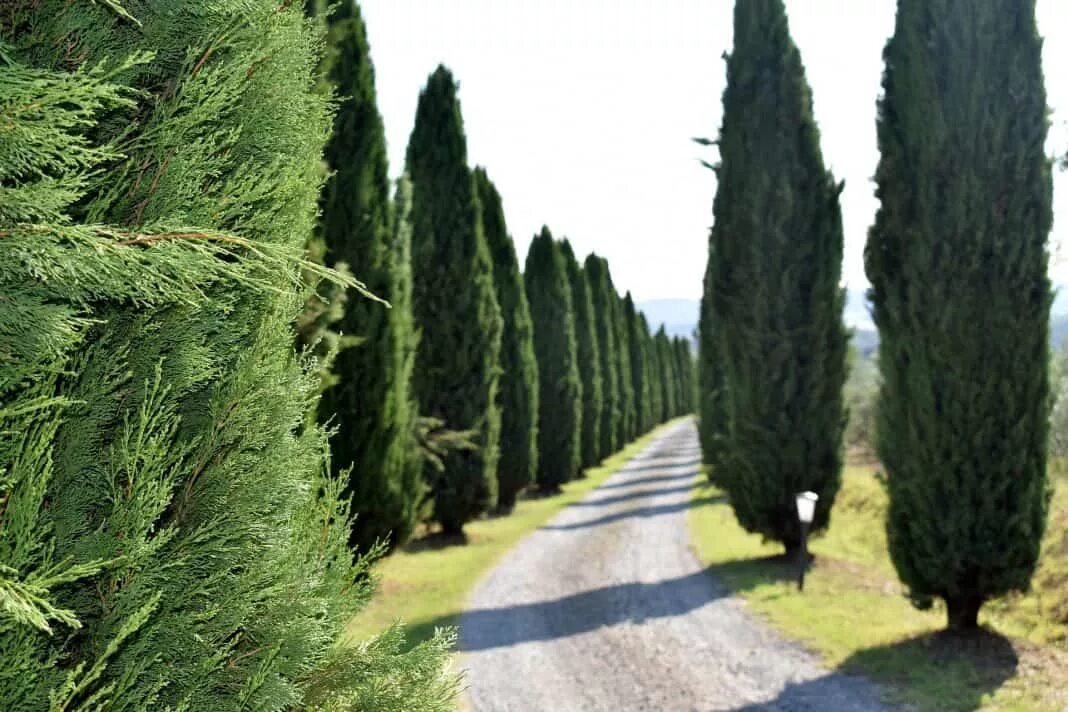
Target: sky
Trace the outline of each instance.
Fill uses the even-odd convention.
[[[420,90],[439,62],[451,68],[459,83],[471,165],[483,165],[502,194],[507,220],[522,263],[531,239],[544,223],[559,237],[568,236],[580,258],[591,251],[608,258],[617,290],[631,291],[636,299],[700,298],[716,179],[699,161],[715,162],[716,154],[690,139],[717,136],[726,71],[722,56],[732,48],[732,0],[402,0],[361,0],[375,66],[379,105],[385,124],[393,175],[400,172]],[[842,197],[845,234],[843,279],[850,288],[865,288],[862,250],[877,207],[872,179],[878,160],[875,122],[884,44],[893,30],[895,0],[786,0],[791,30],[808,71],[826,164],[847,185]],[[1038,0],[1039,32],[1046,38],[1044,61],[1052,120],[1050,153],[1068,152],[1068,78],[1058,70],[1068,67],[1068,4],[1063,0]],[[1055,281],[1068,281],[1068,258],[1058,255],[1068,240],[1068,173],[1056,176],[1052,271]]]

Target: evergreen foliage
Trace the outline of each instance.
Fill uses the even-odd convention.
[[[618,351],[619,345],[615,324],[614,314],[616,295],[609,276],[607,260],[591,253],[584,262],[584,270],[590,290],[599,351],[602,388],[602,408],[600,422],[600,459],[605,458],[618,450],[624,443],[619,438],[621,413],[620,406]]]
[[[650,429],[653,425],[647,411],[649,404],[646,364],[645,344],[647,333],[642,330],[642,323],[639,319],[639,313],[635,307],[630,291],[625,294],[622,304],[624,323],[629,351],[629,364],[631,368],[629,388],[633,402],[633,424],[628,440],[634,438]]]
[[[501,414],[500,459],[498,465],[498,510],[505,513],[513,510],[518,493],[534,482],[537,470],[538,374],[534,351],[533,324],[513,241],[507,230],[501,197],[483,168],[476,168],[474,172],[475,183],[482,210],[482,224],[493,264],[496,297],[502,312],[501,374],[498,389],[498,403]]]
[[[677,366],[671,344],[671,339],[667,334],[664,326],[662,325],[655,336],[655,341],[660,367],[661,390],[664,394],[662,420],[667,421],[679,413],[677,381]]]
[[[886,67],[878,126],[881,159],[876,176],[881,205],[865,251],[875,321],[880,331],[879,363],[882,381],[876,417],[877,451],[887,471],[889,493],[888,542],[897,571],[918,602],[937,596],[946,600],[951,627],[974,627],[984,599],[1029,587],[1047,518],[1048,336],[1051,289],[1047,274],[1047,241],[1052,221],[1050,164],[1046,157],[1047,109],[1034,0],[900,0],[894,33],[885,50]]]
[[[581,422],[582,427],[580,464],[583,468],[592,467],[601,461],[600,427],[603,404],[603,392],[599,343],[597,339],[597,328],[590,286],[587,281],[586,274],[580,265],[568,240],[564,239],[559,246],[566,266],[571,289],[578,353],[578,361],[583,398]]]
[[[724,377],[719,331],[715,322],[712,298],[715,288],[714,282],[716,257],[714,240],[709,240],[709,259],[704,278],[698,325],[697,390],[698,431],[704,463],[708,465],[709,479],[719,485],[723,484],[718,477],[726,448],[728,423],[727,406],[727,387]]]
[[[789,552],[799,546],[801,535],[794,502],[796,492],[811,490],[820,495],[813,530],[825,529],[841,478],[841,439],[844,423],[842,397],[848,336],[841,321],[845,295],[839,285],[843,239],[839,197],[841,189],[823,165],[809,90],[799,52],[792,41],[782,0],[748,0],[735,2],[733,52],[728,59],[712,239],[711,280],[712,326],[727,384],[729,421],[725,454],[715,478],[725,486],[738,521],[749,531],[783,543]]]
[[[500,417],[497,395],[502,325],[501,311],[495,295],[492,264],[481,223],[481,210],[467,159],[467,147],[456,83],[450,71],[439,65],[420,94],[415,122],[407,153],[407,169],[413,184],[412,235],[413,309],[421,338],[413,381],[421,413],[444,422],[452,430],[474,431],[476,448],[451,450],[443,456],[442,468],[426,466],[434,501],[433,516],[448,534],[460,534],[465,523],[496,505],[498,448]]]
[[[678,384],[679,392],[677,402],[678,416],[690,414],[694,411],[696,389],[694,381],[694,359],[689,340],[682,337],[676,337],[674,341],[678,378]]]
[[[644,429],[646,431],[658,424],[665,422],[663,403],[663,386],[660,376],[661,368],[659,355],[656,346],[655,335],[650,331],[647,318],[644,314],[639,312],[640,330],[643,335],[643,348],[645,352],[645,382],[647,386],[647,412],[649,420]]]
[[[306,422],[319,382],[294,354],[292,320],[302,305],[300,255],[314,224],[321,152],[330,127],[326,100],[312,90],[317,38],[299,10],[269,0],[135,4],[127,14],[117,4],[35,0],[8,5],[0,16],[0,113],[9,124],[0,145],[0,458],[0,696],[6,709],[220,710],[275,709],[448,710],[455,685],[441,672],[447,661],[441,638],[402,656],[403,638],[397,629],[355,648],[340,644],[343,628],[371,593],[366,561],[353,563],[341,483],[328,477],[326,432]]]
[[[620,410],[620,417],[617,427],[616,439],[620,448],[636,436],[636,398],[631,363],[631,350],[629,320],[626,314],[624,300],[620,298],[612,282],[611,275],[606,263],[606,278],[610,292],[609,301],[615,334],[617,372],[617,391]]]
[[[530,246],[524,270],[524,275],[534,328],[534,339],[539,377],[538,469],[537,482],[539,489],[545,492],[557,492],[561,485],[576,476],[580,471],[582,398],[572,294],[565,261],[560,248],[547,228],[543,227]]]
[[[331,441],[334,474],[348,473],[347,493],[351,498],[353,548],[368,552],[379,540],[394,546],[407,540],[414,528],[425,485],[411,474],[421,467],[411,437],[416,408],[411,394],[412,360],[415,336],[410,300],[395,300],[398,290],[410,290],[410,264],[396,260],[397,251],[409,252],[407,247],[395,245],[395,240],[410,240],[410,231],[402,216],[391,226],[390,193],[384,126],[377,108],[374,76],[365,27],[357,4],[349,0],[334,5],[329,16],[325,74],[340,99],[324,160],[331,171],[321,194],[318,233],[326,249],[326,263],[330,266],[352,266],[359,270],[360,278],[374,294],[391,302],[392,308],[370,299],[349,297],[337,328],[352,344],[337,355],[334,365],[335,385],[326,390],[320,408],[320,418],[336,429]]]

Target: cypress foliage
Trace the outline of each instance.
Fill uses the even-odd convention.
[[[659,359],[661,388],[664,394],[662,420],[666,421],[674,417],[678,412],[678,391],[676,387],[677,373],[677,367],[670,339],[663,324],[655,335],[656,347]]]
[[[654,334],[650,331],[647,319],[643,313],[639,313],[640,326],[645,354],[645,382],[647,386],[648,409],[647,409],[649,421],[644,430],[648,430],[663,422],[663,385],[659,377],[660,371],[660,360],[657,352]]]
[[[624,323],[629,350],[629,364],[631,368],[629,388],[633,396],[633,414],[634,419],[629,440],[649,429],[648,414],[648,387],[646,381],[646,368],[644,347],[645,335],[641,330],[641,326],[631,293],[627,291],[622,303]]]
[[[1044,148],[1047,131],[1046,99],[1033,0],[900,0],[894,35],[888,43],[878,126],[881,159],[876,177],[881,206],[865,252],[874,316],[881,338],[878,358],[883,380],[876,415],[877,450],[889,476],[888,542],[895,568],[918,602],[937,596],[946,600],[950,627],[976,627],[978,610],[987,598],[1029,587],[1047,517],[1048,324],[1052,293],[1047,276],[1047,241],[1051,223],[1051,174]]]
[[[695,387],[694,380],[694,360],[689,340],[682,337],[676,337],[674,343],[678,372],[679,394],[677,406],[678,406],[678,416],[687,415],[693,412],[694,408]]]
[[[438,66],[421,93],[407,155],[408,171],[413,184],[412,225],[413,312],[421,335],[413,381],[421,413],[444,422],[452,430],[474,430],[477,449],[451,450],[443,458],[442,468],[426,466],[434,501],[434,517],[448,534],[460,534],[465,523],[496,505],[498,448],[500,414],[497,402],[498,374],[503,324],[495,293],[492,264],[481,223],[481,211],[467,157],[466,141],[455,79],[446,67]]]
[[[314,224],[321,152],[330,127],[325,99],[311,90],[317,39],[298,8],[252,0],[130,5],[33,0],[0,15],[0,112],[8,123],[0,164],[0,235],[0,501],[0,696],[6,709],[221,710],[276,709],[448,710],[452,705],[441,640],[402,656],[398,631],[353,649],[338,643],[344,627],[370,594],[366,565],[353,563],[341,483],[328,477],[326,433],[305,420],[318,390],[318,377],[297,362],[291,320],[301,307],[300,255]]]
[[[560,245],[570,284],[574,311],[579,370],[583,396],[582,413],[581,457],[580,461],[583,468],[593,467],[601,461],[600,431],[603,403],[603,392],[600,355],[592,296],[585,272],[579,264],[568,240],[564,239]]]
[[[728,60],[712,243],[711,277],[713,322],[729,394],[727,452],[716,476],[725,486],[738,521],[748,530],[784,544],[789,552],[800,544],[800,533],[794,501],[797,491],[812,490],[820,496],[813,529],[825,529],[840,482],[843,421],[842,389],[848,338],[842,323],[843,291],[839,286],[843,237],[839,199],[841,189],[823,165],[810,94],[800,56],[791,38],[782,0],[736,1],[734,51]]]
[[[531,244],[526,260],[524,275],[534,328],[534,340],[539,376],[538,470],[537,481],[539,489],[545,492],[557,492],[562,484],[576,476],[580,470],[582,397],[572,295],[565,261],[558,244],[544,226]]]
[[[610,304],[617,347],[617,387],[620,409],[620,419],[618,424],[616,438],[621,448],[636,436],[636,396],[633,386],[633,372],[631,364],[631,350],[629,320],[626,313],[624,300],[620,298],[611,280],[611,276],[606,264],[606,274],[610,290]]]
[[[415,338],[410,300],[400,300],[390,308],[372,300],[350,296],[337,328],[352,344],[337,355],[333,370],[337,384],[326,390],[320,408],[320,418],[336,429],[330,445],[335,475],[347,474],[353,519],[351,542],[355,549],[367,552],[378,540],[394,546],[407,540],[414,528],[425,485],[410,473],[421,466],[411,440],[416,410],[411,393],[412,366],[410,358]],[[407,226],[391,225],[390,188],[384,128],[376,103],[375,81],[364,22],[354,1],[335,4],[328,20],[327,76],[341,99],[324,159],[332,172],[321,192],[319,234],[325,247],[328,266],[354,266],[371,292],[393,303],[398,290],[409,289],[410,265],[396,261],[395,239],[409,239]]]
[[[607,261],[591,253],[584,262],[584,270],[590,289],[599,350],[602,381],[602,409],[600,421],[600,459],[605,458],[618,450],[622,444],[619,435],[621,412],[620,408],[618,342],[613,312],[617,298],[609,276]]]
[[[501,197],[485,171],[479,167],[474,172],[475,183],[482,210],[482,223],[493,264],[496,297],[502,312],[501,372],[497,400],[501,415],[500,458],[498,465],[498,510],[506,514],[514,508],[518,493],[534,482],[537,469],[538,374],[534,351],[533,324],[513,241],[507,230]]]
[[[718,476],[726,447],[728,423],[727,408],[727,386],[725,382],[718,328],[713,311],[712,298],[715,289],[714,278],[716,257],[714,240],[710,239],[709,250],[709,260],[704,278],[698,328],[698,351],[696,368],[698,428],[703,460],[708,465],[709,477],[715,484],[723,484]]]

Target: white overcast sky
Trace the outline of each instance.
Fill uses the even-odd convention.
[[[419,92],[436,64],[445,63],[458,77],[471,163],[484,165],[502,193],[507,217],[522,262],[532,235],[545,223],[557,236],[568,236],[580,257],[593,250],[609,259],[616,287],[640,299],[700,297],[716,180],[697,160],[715,157],[689,140],[695,136],[715,137],[720,123],[725,64],[720,57],[731,49],[733,0],[361,0],[376,69],[379,106],[384,118],[393,175],[401,171]],[[846,241],[844,278],[852,288],[866,285],[861,250],[876,208],[871,179],[878,160],[874,120],[882,70],[881,52],[893,28],[894,0],[787,0],[791,31],[801,51],[813,93],[827,164],[846,185],[843,200]],[[1045,68],[1052,118],[1050,152],[1068,149],[1068,1],[1038,0],[1039,30],[1045,38]],[[1057,174],[1055,244],[1068,243],[1068,175]],[[1053,273],[1059,282],[1068,277],[1068,270],[1058,259]]]

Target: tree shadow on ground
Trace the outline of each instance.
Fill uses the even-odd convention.
[[[417,553],[427,551],[436,551],[456,546],[465,546],[470,542],[466,533],[454,534],[449,534],[439,531],[434,531],[409,541],[401,549],[407,553]]]
[[[598,487],[596,491],[619,489],[631,487],[637,485],[670,483],[680,481],[692,481],[697,475],[696,470],[690,468],[683,472],[662,476],[653,476],[622,480],[616,482],[612,482]],[[662,470],[667,468],[656,468]]]
[[[468,611],[461,618],[462,636],[460,649],[467,652],[490,650],[528,642],[560,639],[624,623],[642,623],[648,620],[684,615],[728,594],[725,588],[718,585],[702,570],[678,578],[650,583],[636,582],[613,585],[547,601]]]
[[[628,466],[623,468],[618,471],[617,475],[626,475],[632,473],[648,472],[653,471],[659,472],[672,471],[680,469],[688,469],[692,474],[696,475],[696,469],[701,463],[699,458],[693,457],[684,460],[671,462],[664,462],[659,458],[655,458],[637,463],[633,466]],[[681,454],[673,452],[671,459],[674,460]]]
[[[557,531],[570,531],[596,527],[631,518],[646,518],[670,514],[706,505],[720,504],[726,501],[723,496],[717,495],[715,496],[708,496],[693,500],[687,500],[676,503],[639,507],[573,523],[543,526],[540,530]]]
[[[600,507],[637,499],[675,494],[691,493],[694,489],[692,483],[678,486],[656,489],[649,489],[619,494],[601,498],[596,498],[596,493],[589,499],[574,503],[571,507]]]

